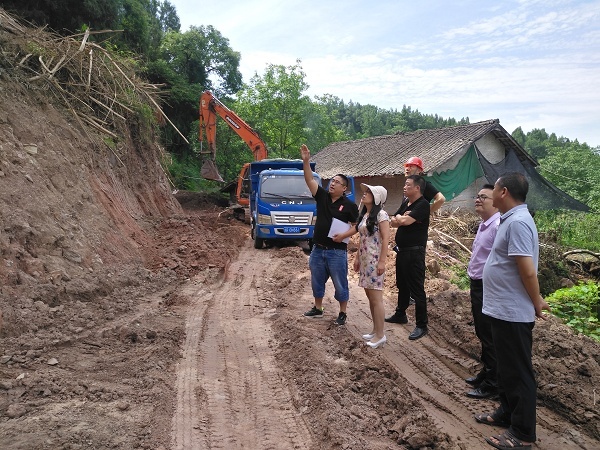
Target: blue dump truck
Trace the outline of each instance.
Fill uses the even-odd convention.
[[[215,98],[210,91],[205,91],[200,98],[200,121],[199,136],[200,142],[206,135],[209,151],[200,153],[210,155],[204,160],[200,175],[209,180],[223,181],[214,163],[216,151],[216,117],[221,117],[229,127],[243,139],[252,151],[255,161],[244,165],[237,180],[236,195],[236,203],[232,208],[235,217],[251,223],[251,232],[255,248],[262,248],[264,244],[274,240],[304,240],[311,244],[316,218],[316,204],[305,182],[303,172],[303,164],[301,160],[275,159],[267,159],[268,154],[266,145],[255,131],[236,114]],[[316,181],[321,185],[321,177],[315,172],[315,163],[310,164]],[[350,190],[353,200],[354,184],[352,179]]]
[[[304,179],[302,160],[272,159],[267,159],[250,163],[249,173],[251,186],[250,195],[251,235],[254,241],[254,248],[261,249],[265,243],[269,244],[273,240],[286,240],[307,241],[310,249],[312,241],[316,219],[316,204]],[[349,177],[350,184],[347,197],[354,202],[354,179]],[[320,176],[315,172],[315,163],[310,163],[314,179],[321,185],[322,181]]]
[[[266,159],[250,163],[249,173],[251,186],[250,195],[251,233],[254,242],[254,248],[261,249],[266,242],[276,240],[305,240],[311,243],[316,219],[316,204],[304,179],[302,160],[272,159]],[[310,163],[314,178],[321,185],[321,177],[315,171],[315,163]]]

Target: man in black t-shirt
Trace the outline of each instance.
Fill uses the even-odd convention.
[[[409,336],[409,340],[416,340],[426,335],[428,322],[426,296],[424,287],[425,277],[425,257],[430,217],[430,208],[429,204],[422,194],[425,187],[425,181],[420,175],[412,175],[407,177],[404,187],[404,194],[405,198],[401,206],[391,218],[391,225],[398,228],[394,239],[397,247],[396,264],[396,282],[398,289],[398,305],[394,314],[385,321],[396,323],[409,323],[406,313],[411,295],[415,300],[415,314],[416,326]]]
[[[327,191],[320,186],[314,178],[309,162],[310,152],[306,145],[302,145],[301,152],[305,181],[317,204],[317,217],[313,237],[313,246],[309,260],[309,265],[311,272],[311,283],[314,299],[314,306],[303,315],[310,318],[323,318],[323,308],[322,304],[327,280],[331,277],[335,290],[334,297],[339,303],[339,315],[335,321],[335,325],[344,325],[347,317],[346,312],[348,299],[349,301],[347,246],[346,242],[335,242],[328,236],[334,219],[338,220],[345,224],[355,225],[359,214],[357,205],[352,201],[346,198],[344,194],[348,188],[348,178],[341,174],[335,175],[331,180]]]
[[[445,196],[429,181],[425,180],[425,187],[422,192],[423,196],[428,203],[430,203],[430,214],[433,214],[440,209],[445,202]],[[424,166],[421,158],[413,156],[413,157],[408,158],[404,165],[405,177],[408,177],[412,175],[417,175],[424,176]],[[398,323],[393,320],[395,316],[386,318],[386,322]],[[409,304],[412,305],[416,302],[411,294]]]

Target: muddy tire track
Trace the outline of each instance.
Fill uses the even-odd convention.
[[[177,406],[173,424],[173,448],[180,449],[258,448],[267,449],[306,449],[311,447],[311,435],[300,413],[296,410],[286,378],[277,367],[272,349],[273,337],[268,318],[274,311],[268,309],[261,292],[261,285],[278,263],[269,252],[262,252],[260,262],[256,257],[256,251],[247,244],[241,252],[237,261],[232,263],[222,284],[208,287],[190,280],[183,293],[191,299],[186,328],[186,337],[182,359],[177,371]]]

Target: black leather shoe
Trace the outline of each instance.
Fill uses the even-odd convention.
[[[428,331],[428,329],[426,328],[416,327],[411,333],[409,336],[409,340],[416,340],[426,335]]]
[[[471,398],[480,399],[486,399],[494,397],[498,395],[496,390],[487,389],[486,387],[479,387],[467,393],[466,395]]]
[[[402,315],[395,313],[394,314],[384,319],[385,321],[386,322],[391,323],[404,324],[408,323],[408,320],[406,315]]]
[[[475,387],[479,387],[480,384],[484,381],[485,375],[481,372],[476,375],[476,376],[465,379],[465,382]]]

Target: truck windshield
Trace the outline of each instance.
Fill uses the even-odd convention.
[[[305,182],[303,175],[266,175],[262,177],[261,190],[261,198],[313,198],[308,187]],[[315,176],[315,181],[319,181]]]

